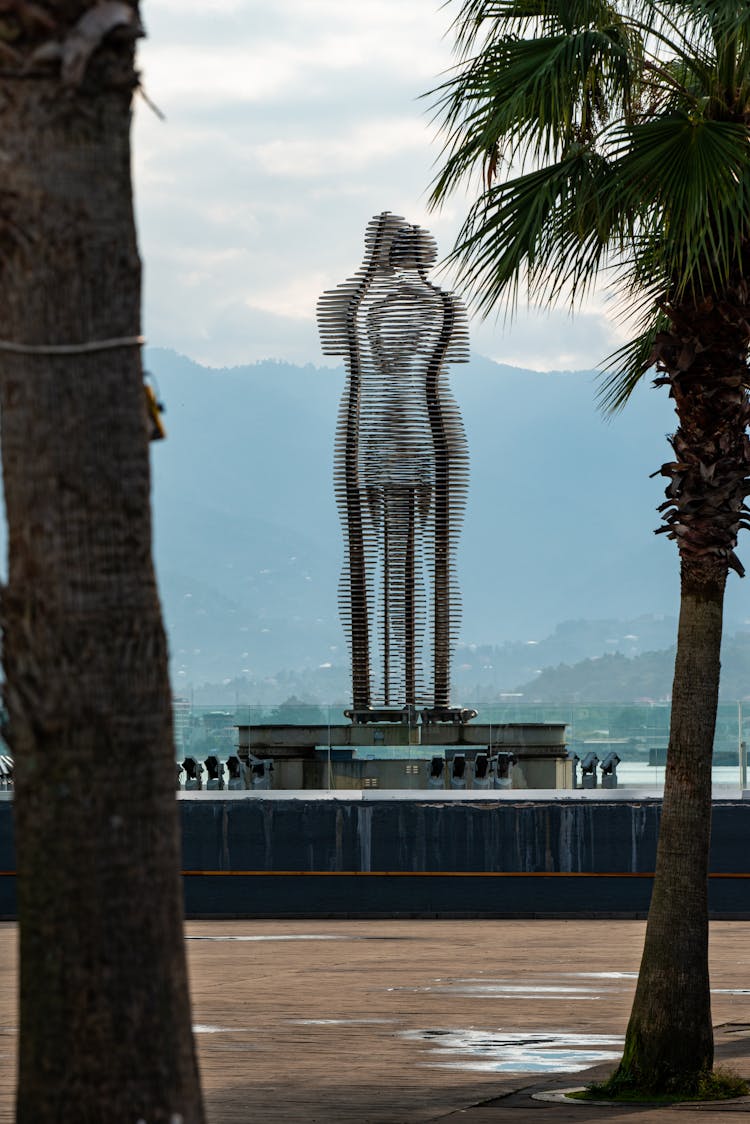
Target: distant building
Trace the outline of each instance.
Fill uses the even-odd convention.
[[[192,707],[189,700],[180,696],[173,696],[172,702],[173,713],[174,742],[177,753],[181,754],[187,751],[190,740],[190,724]]]

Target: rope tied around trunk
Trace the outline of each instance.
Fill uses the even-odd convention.
[[[0,352],[23,355],[58,356],[75,355],[129,347],[134,346],[141,347],[145,345],[146,341],[145,337],[139,336],[127,336],[69,344],[42,344],[36,345],[19,343],[15,341],[0,340]]]

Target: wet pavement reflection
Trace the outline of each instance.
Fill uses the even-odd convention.
[[[402,1032],[404,1040],[425,1042],[431,1045],[430,1053],[436,1059],[422,1064],[444,1068],[456,1068],[478,1072],[494,1072],[520,1074],[547,1073],[575,1073],[596,1064],[619,1058],[624,1040],[621,1036],[596,1034],[582,1035],[567,1031],[542,1033],[503,1029],[493,1032],[471,1029],[433,1029]],[[439,1057],[446,1054],[461,1056],[453,1061]]]

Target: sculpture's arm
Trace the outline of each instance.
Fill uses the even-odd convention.
[[[322,294],[317,303],[316,316],[323,355],[348,356],[350,351],[350,331],[365,288],[362,277],[356,277]]]
[[[445,357],[448,363],[467,363],[470,359],[468,318],[466,309],[462,301],[454,294],[449,294],[450,310],[453,317],[453,323],[450,340]]]

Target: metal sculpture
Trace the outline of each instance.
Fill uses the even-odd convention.
[[[450,654],[457,637],[460,610],[454,563],[468,485],[468,450],[460,415],[447,386],[446,363],[468,361],[468,328],[464,308],[455,296],[430,283],[426,274],[438,254],[431,234],[386,211],[372,219],[366,229],[364,262],[353,278],[323,294],[318,303],[318,320],[324,354],[344,356],[347,380],[340,407],[335,454],[335,490],[347,545],[338,601],[351,652],[354,721],[382,716],[375,710],[408,710],[422,704],[435,719],[456,717],[450,710]]]

